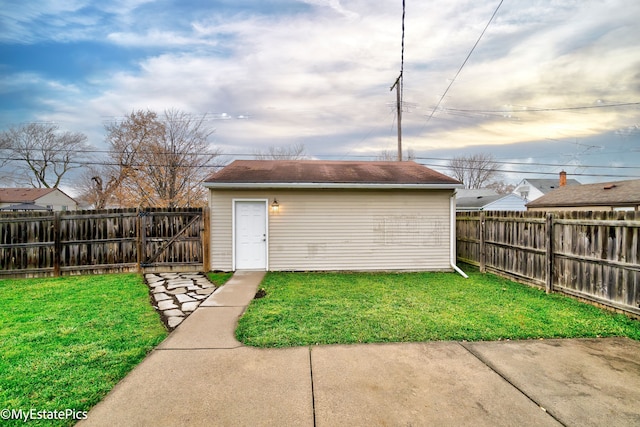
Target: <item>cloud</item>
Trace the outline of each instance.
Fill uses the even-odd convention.
[[[340,0],[301,0],[305,3],[313,5],[327,7],[339,14],[347,18],[352,19],[357,19],[360,15],[353,11],[348,10],[341,4]]]
[[[218,44],[216,40],[208,40],[196,37],[192,37],[174,32],[170,31],[151,30],[144,34],[132,32],[117,32],[111,33],[107,36],[107,40],[118,45],[129,47],[162,47],[163,49],[181,47],[186,47],[193,48],[199,45],[214,46]]]
[[[103,122],[139,109],[177,108],[195,114],[211,114],[216,142],[230,152],[252,152],[254,147],[303,143],[312,155],[366,154],[372,156],[384,149],[393,149],[396,142],[395,93],[388,90],[400,72],[401,6],[398,2],[373,2],[361,0],[283,0],[270,8],[261,2],[217,2],[215,7],[166,3],[164,9],[144,1],[91,3],[87,2],[59,3],[37,8],[22,6],[13,14],[10,40],[21,36],[57,41],[79,38],[98,40],[107,48],[133,53],[117,72],[81,80],[54,96],[45,82],[58,80],[38,75],[39,97],[50,98],[34,116],[63,120],[73,130],[85,130],[100,141]],[[638,109],[624,108],[530,113],[532,107],[556,108],[591,105],[599,99],[608,103],[640,100],[640,43],[636,30],[640,4],[634,0],[590,1],[506,1],[431,120],[426,121],[497,6],[470,0],[407,3],[404,66],[404,100],[413,105],[403,116],[404,145],[420,151],[481,149],[558,138],[588,138],[617,130],[626,133],[638,124]],[[54,15],[51,25],[29,37],[34,24]],[[249,116],[249,119],[220,119],[225,112],[230,117]]]
[[[332,134],[340,127],[353,128],[363,125],[360,119],[375,121],[376,110],[388,115],[387,101],[389,81],[394,78],[395,71],[388,55],[379,52],[370,32],[362,31],[364,27],[344,28],[341,22],[323,17],[302,15],[297,17],[258,19],[251,17],[220,27],[215,20],[199,20],[195,26],[199,34],[208,36],[222,32],[232,34],[225,47],[229,49],[230,55],[178,53],[168,53],[148,58],[139,63],[139,71],[114,75],[110,83],[113,90],[92,101],[93,105],[107,105],[119,108],[128,103],[131,107],[148,106],[158,109],[172,107],[182,108],[194,112],[226,112],[249,115],[250,128],[257,131],[247,138],[268,139],[272,142],[314,134]],[[367,22],[364,28],[370,27],[374,22]],[[123,111],[112,111],[115,116]],[[359,120],[352,120],[355,113]]]
[[[136,9],[155,0],[122,0],[106,2],[96,2],[89,0],[31,0],[27,2],[18,0],[8,1],[3,4],[3,12],[0,16],[0,27],[4,28],[0,36],[0,41],[6,43],[28,44],[51,41],[66,43],[77,41],[102,40],[106,34],[119,28],[128,27],[132,22]]]
[[[601,98],[622,102],[640,99],[637,68],[640,58],[639,41],[633,39],[636,32],[632,17],[640,16],[640,7],[630,2],[616,2],[630,7],[617,7],[593,2],[587,7],[578,7],[568,3],[559,9],[536,8],[536,13],[530,15],[516,4],[501,10],[495,26],[491,26],[470,59],[434,117],[419,135],[415,135],[416,144],[426,146],[419,140],[436,140],[453,147],[493,144],[517,143],[562,134],[569,134],[580,137],[598,134],[622,126],[638,114],[636,109],[603,109],[595,111],[559,111],[542,114],[530,114],[526,110],[532,107],[556,108],[591,105]],[[431,113],[438,97],[423,89],[435,86],[428,81],[440,81],[440,94],[449,83],[442,81],[453,76],[452,67],[441,70],[437,69],[423,75],[429,77],[413,84],[421,88]],[[500,110],[503,105],[513,105],[512,111],[505,111],[510,117],[495,118],[501,113],[482,113],[482,110]],[[479,111],[453,114],[452,108]]]

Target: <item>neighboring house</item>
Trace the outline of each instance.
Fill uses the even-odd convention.
[[[35,210],[28,207],[34,205],[50,210],[56,211],[77,210],[77,202],[58,188],[0,188],[0,208],[5,209],[12,206],[17,210]]]
[[[571,187],[563,187],[551,192],[540,198],[527,204],[528,210],[537,211],[556,211],[560,210],[581,211],[636,211],[640,210],[640,180],[628,180],[604,183],[588,184]]]
[[[251,269],[279,271],[322,270],[451,270],[455,264],[455,189],[463,186],[458,181],[413,162],[385,162],[238,160],[210,176],[203,184],[210,190],[209,203],[211,210],[211,270]]]
[[[495,190],[486,188],[482,188],[480,189],[460,189],[456,190],[456,199],[459,200],[465,198],[491,196],[499,195]]]
[[[558,180],[554,179],[523,179],[515,188],[512,193],[522,198],[527,202],[533,201],[558,188],[565,186],[569,186],[580,185],[581,183],[574,179],[567,179],[566,172],[562,171]]]
[[[457,198],[456,203],[456,209],[458,212],[481,211],[527,211],[525,200],[514,194],[501,195],[498,194],[494,195]]]

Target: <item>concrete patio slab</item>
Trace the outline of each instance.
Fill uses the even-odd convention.
[[[640,426],[640,342],[624,338],[586,339],[463,343],[479,358],[563,423],[570,426],[601,426],[605,425],[628,426]]]
[[[107,397],[90,411],[89,419],[79,422],[79,426],[245,426],[314,426],[309,353],[309,348],[259,350],[247,347],[234,349],[212,350],[156,350],[117,385]]]
[[[351,426],[422,425],[523,426],[556,426],[560,424],[507,382],[476,358],[458,343],[452,342],[437,343],[344,345],[311,347],[316,420],[316,426],[347,425]]]
[[[235,330],[237,326],[237,322],[244,309],[243,307],[199,307],[172,332],[157,348],[160,349],[209,349],[236,348],[243,345],[235,339]]]

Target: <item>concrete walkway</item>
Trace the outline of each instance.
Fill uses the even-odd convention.
[[[259,349],[243,346],[233,336],[237,320],[253,297],[264,273],[238,271],[229,282],[214,293],[91,411],[81,426],[177,426],[394,426],[415,425],[531,426],[560,425],[575,426],[640,425],[640,342],[622,338],[599,339],[478,342],[446,342],[317,346],[282,349]]]

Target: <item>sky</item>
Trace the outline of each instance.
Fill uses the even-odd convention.
[[[525,178],[552,178],[562,170],[583,183],[640,178],[640,4],[635,0],[465,0],[406,1],[402,52],[402,1],[356,0],[109,0],[0,0],[0,131],[26,122],[55,122],[64,130],[85,133],[96,150],[106,149],[104,126],[138,109],[164,110],[175,109],[206,119],[215,132],[210,142],[226,154],[226,159],[246,158],[267,148],[303,144],[310,158],[330,160],[373,160],[383,152],[397,150],[396,91],[390,89],[403,69],[402,146],[413,151],[417,161],[444,173],[447,159],[460,155],[490,154],[503,166],[502,180],[514,184]]]

